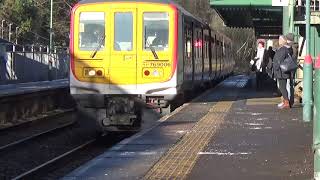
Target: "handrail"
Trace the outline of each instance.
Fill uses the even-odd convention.
[[[34,52],[45,53],[49,54],[49,48],[48,46],[44,46],[28,45],[20,45],[8,43],[0,43],[0,46],[4,46],[6,48],[6,52]],[[56,54],[58,52],[63,52],[61,51],[67,52],[70,50],[68,49],[70,48],[66,47],[55,46],[53,52],[53,54]]]
[[[310,5],[311,11],[320,11],[320,0],[310,0]],[[296,6],[301,7],[305,7],[305,2],[306,4],[305,0],[296,0]]]

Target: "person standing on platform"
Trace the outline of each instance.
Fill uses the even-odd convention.
[[[286,36],[287,40],[287,44],[290,52],[292,52],[292,58],[297,64],[298,54],[298,44],[294,42],[294,35],[292,33],[288,33]],[[287,80],[287,88],[289,99],[290,107],[292,107],[294,103],[294,91],[295,73],[297,72],[293,71],[290,75],[290,79]]]
[[[267,51],[268,56],[267,60],[267,64],[266,71],[270,78],[273,79],[273,70],[272,72],[273,68],[273,60],[275,53],[272,47],[270,45]]]
[[[292,57],[292,48],[291,51],[289,47],[287,44],[287,38],[283,35],[282,34],[279,38],[279,44],[280,48],[275,52],[273,64],[274,76],[277,80],[278,81],[279,89],[282,95],[283,99],[282,101],[278,106],[279,109],[283,109],[290,108],[289,95],[289,93],[286,87],[287,85],[287,80],[290,79],[291,75],[290,73],[286,73],[282,72],[281,67],[280,69],[280,65],[290,54]]]
[[[261,89],[264,79],[264,74],[266,71],[266,60],[265,60],[267,55],[266,51],[264,47],[264,42],[260,41],[258,44],[256,56],[254,59],[255,61],[256,70],[255,68],[256,74],[256,81],[257,89]]]

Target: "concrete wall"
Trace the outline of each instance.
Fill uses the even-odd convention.
[[[10,96],[0,97],[0,129],[4,127],[8,127],[20,124],[24,122],[39,118],[41,114],[42,115],[47,114],[56,110],[63,110],[70,109],[75,107],[75,103],[72,97],[69,92],[68,86],[63,88],[53,89],[32,93],[23,94]]]
[[[55,51],[55,53],[50,54],[39,49],[36,50],[32,48],[28,50],[24,49],[16,50],[17,47],[5,45],[0,45],[0,85],[3,84],[24,83],[28,82],[43,81],[68,78],[69,68],[69,57],[66,51]]]

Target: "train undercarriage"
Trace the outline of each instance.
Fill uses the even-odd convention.
[[[163,115],[169,114],[172,110],[172,106],[169,101],[164,100],[163,96],[150,97],[128,96],[121,96],[93,95],[85,95],[80,96],[74,96],[77,101],[79,112],[88,116],[92,120],[96,121],[96,123],[100,132],[108,132],[139,131],[141,126],[142,120],[143,109],[153,109]]]

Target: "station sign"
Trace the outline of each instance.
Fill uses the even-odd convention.
[[[272,6],[288,6],[289,4],[289,0],[272,0]]]

